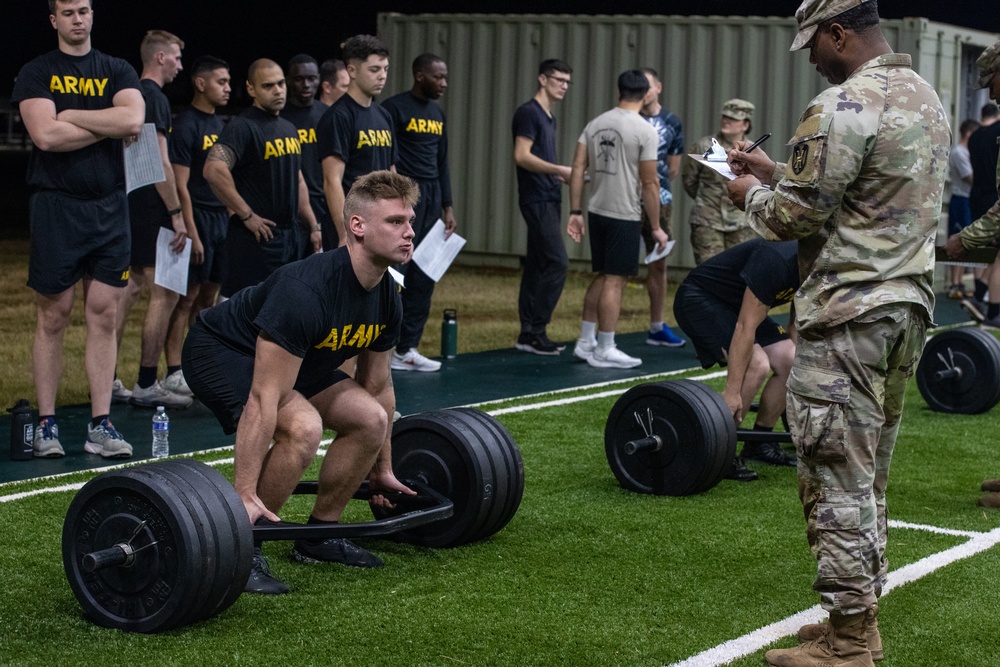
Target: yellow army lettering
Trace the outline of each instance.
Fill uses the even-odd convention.
[[[405,130],[406,132],[427,133],[443,135],[443,122],[427,119],[421,119],[411,118]]]
[[[206,151],[210,149],[218,139],[218,134],[212,134],[210,135],[203,135],[203,151]]]
[[[108,82],[108,78],[97,79],[78,77],[66,75],[65,76],[53,75],[50,82],[50,92],[57,92],[65,94],[76,94],[86,96],[94,96],[99,97],[103,96],[106,86]]]
[[[315,144],[317,140],[316,132],[314,128],[304,129],[298,129],[298,137],[300,144]]]
[[[356,328],[352,325],[345,325],[341,332],[335,326],[324,341],[314,347],[317,349],[328,348],[332,350],[337,350],[344,346],[353,347],[361,349],[369,347],[380,335],[387,325],[361,324]]]
[[[777,294],[776,293],[775,300],[778,302],[785,302],[789,301],[793,298],[797,288],[788,288],[790,289],[783,290]]]
[[[297,137],[288,137],[286,138],[277,138],[266,142],[264,158],[266,160],[272,157],[279,157],[292,154],[301,154],[301,146]]]
[[[360,130],[358,142],[356,148],[359,149],[366,146],[377,147],[392,147],[392,138],[391,131],[387,130]]]

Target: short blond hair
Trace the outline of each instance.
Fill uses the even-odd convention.
[[[169,32],[161,30],[148,30],[140,45],[140,52],[141,60],[144,65],[150,64],[157,53],[164,50],[172,44],[176,44],[181,50],[185,46],[184,42],[177,36]]]
[[[401,200],[407,207],[414,208],[418,202],[420,197],[419,187],[413,179],[387,170],[381,170],[368,173],[358,178],[352,185],[345,199],[344,210],[345,221],[350,220],[354,215],[365,216],[371,206],[381,201],[394,200]]]

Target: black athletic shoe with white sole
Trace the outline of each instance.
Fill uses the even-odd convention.
[[[299,540],[295,541],[291,555],[292,559],[301,563],[336,562],[352,567],[367,568],[375,568],[382,567],[383,563],[381,559],[344,538],[331,538],[315,544],[306,540]]]

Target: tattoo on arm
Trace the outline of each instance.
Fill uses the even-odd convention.
[[[230,171],[233,169],[236,161],[236,157],[234,151],[230,148],[228,146],[217,143],[214,144],[206,158],[206,160],[218,160],[223,162]]]

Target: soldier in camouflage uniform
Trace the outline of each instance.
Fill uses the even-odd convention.
[[[1000,236],[1000,202],[996,202],[988,211],[959,233],[950,236],[945,246],[945,250],[952,259],[960,259],[967,249],[995,245]],[[980,77],[978,82],[980,87],[989,89],[991,98],[1000,102],[1000,41],[984,51],[977,61]],[[1000,326],[999,318],[990,318],[986,323],[995,326]],[[1000,160],[997,162],[997,183],[1000,190]]]
[[[684,161],[683,184],[686,193],[693,201],[689,219],[691,230],[691,242],[696,264],[700,264],[723,251],[757,236],[748,225],[742,212],[731,203],[726,194],[725,181],[718,173],[707,167],[689,159]],[[754,107],[752,103],[739,99],[730,99],[723,106],[719,132],[714,137],[725,149],[730,150],[737,141],[743,141],[751,130]],[[711,148],[712,137],[706,136],[696,142],[690,152],[702,155]]]
[[[949,237],[944,249],[952,259],[960,259],[965,253],[965,249],[994,245],[1000,237],[1000,202],[997,202],[981,217],[960,232]],[[991,99],[1000,103],[1000,40],[986,50],[977,60],[980,77],[978,82],[980,87],[989,89]],[[984,507],[1000,509],[1000,479],[985,480],[981,488],[986,494],[979,499],[978,504]],[[997,162],[997,185],[1000,190],[1000,160]]]
[[[819,566],[815,586],[830,622],[802,628],[799,639],[810,640],[792,649],[768,651],[766,661],[777,666],[868,666],[883,653],[876,622],[877,598],[887,580],[885,494],[890,461],[902,414],[905,385],[917,366],[933,307],[934,240],[948,165],[950,127],[935,90],[912,70],[909,55],[893,53],[880,29],[874,0],[804,0],[795,15],[800,29],[791,49],[810,48],[810,61],[833,86],[814,98],[800,118],[788,164],[775,164],[763,152],[740,153],[749,145],[742,141],[729,156],[735,172],[747,174],[729,183],[729,195],[758,233],[772,240],[799,239],[799,261],[803,282],[795,298],[798,349],[788,382],[788,420],[798,455],[799,493],[807,523],[808,541]]]

